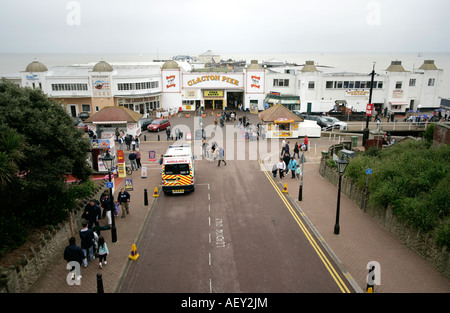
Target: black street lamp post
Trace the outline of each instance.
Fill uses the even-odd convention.
[[[112,187],[110,187],[109,190],[111,202],[111,219],[112,223],[111,228],[111,233],[112,243],[117,242],[117,232],[115,224],[114,207],[114,199],[113,194]],[[109,180],[110,184],[112,182],[111,173],[114,163],[114,157],[110,155],[109,151],[108,151],[102,160],[107,170],[108,170]]]
[[[370,134],[369,125],[370,116],[367,116],[366,119],[366,126],[363,132],[363,146],[365,146],[366,142],[369,138],[369,132]],[[373,69],[371,73],[371,83],[369,95],[369,104],[372,104],[372,96],[374,84],[375,68],[375,62],[373,65]],[[374,111],[374,108],[371,110]]]
[[[341,184],[342,176],[345,171],[348,164],[348,161],[345,160],[343,155],[340,159],[336,160],[337,167],[339,176],[339,180],[338,193],[337,203],[336,220],[334,228],[334,234],[336,234],[336,235],[340,233],[339,219],[340,211],[340,204]]]

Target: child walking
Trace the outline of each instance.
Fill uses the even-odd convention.
[[[100,236],[98,240],[98,249],[99,267],[101,270],[102,266],[102,259],[105,266],[107,263],[106,258],[109,253],[108,248],[103,236]]]

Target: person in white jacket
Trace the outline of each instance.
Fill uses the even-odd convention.
[[[280,160],[277,165],[277,167],[279,171],[279,176],[281,180],[284,176],[284,173],[286,169],[286,164],[283,159],[284,158],[280,158]]]

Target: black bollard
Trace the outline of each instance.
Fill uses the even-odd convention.
[[[144,135],[144,141],[146,141],[146,135]]]
[[[302,184],[300,184],[299,187],[299,192],[298,201],[302,201]]]
[[[98,273],[97,276],[97,293],[104,293],[102,278],[102,274],[100,273]]]
[[[158,133],[158,141],[160,141],[160,135]]]
[[[147,206],[148,204],[148,198],[147,189],[144,189],[144,205]]]

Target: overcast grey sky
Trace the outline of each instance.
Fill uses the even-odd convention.
[[[1,0],[0,21],[0,53],[157,53],[169,53],[184,54],[201,53],[209,49],[222,53],[335,52],[450,52],[450,0],[302,0],[229,0],[225,1],[207,0],[131,0],[127,1],[111,0]]]

